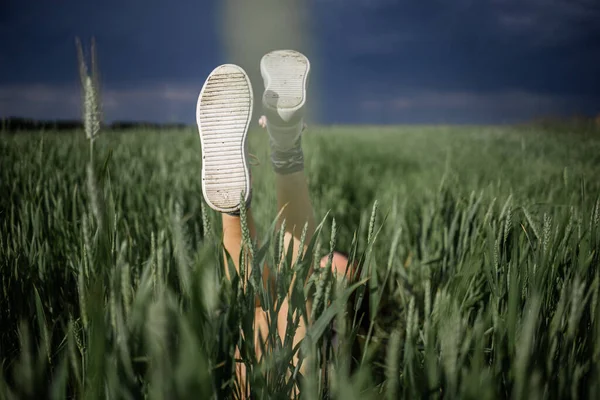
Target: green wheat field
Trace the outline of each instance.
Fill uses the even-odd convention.
[[[222,258],[220,216],[202,202],[200,141],[195,129],[102,132],[91,146],[84,133],[31,132],[0,135],[0,322],[0,398],[181,399],[239,398],[244,390],[235,376],[233,353],[237,345],[248,370],[248,383],[255,398],[292,398],[299,384],[302,399],[454,398],[473,399],[600,398],[600,131],[594,127],[556,128],[533,126],[506,127],[312,127],[303,138],[307,176],[317,219],[323,223],[302,260],[285,259],[276,279],[276,293],[266,292],[259,283],[262,262],[274,265],[284,251],[276,226],[275,178],[269,163],[267,134],[255,128],[250,134],[250,150],[259,162],[252,168],[254,213],[260,241],[245,244],[254,265],[245,291],[237,274],[231,282],[224,278],[225,268],[234,268]],[[276,311],[290,286],[292,271],[301,276],[332,249],[349,254],[360,266],[356,284],[334,279],[329,268],[318,269],[305,286],[293,284],[287,337],[280,341],[272,324],[269,348],[260,361],[252,339],[254,296],[260,296],[264,309]],[[299,348],[292,348],[293,329],[306,313],[306,296],[314,298],[313,323]],[[298,350],[304,358],[305,374],[292,366],[292,356]]]

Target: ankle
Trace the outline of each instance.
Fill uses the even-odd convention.
[[[226,214],[233,217],[240,217],[241,213],[241,207],[242,207],[240,204],[240,208],[234,211],[224,213]],[[252,191],[250,190],[248,199],[247,200],[245,204],[245,209],[248,210],[250,209],[252,197]]]
[[[280,150],[271,141],[271,162],[275,173],[282,175],[286,175],[304,170],[304,158],[301,143],[301,137],[298,137],[292,147],[286,150]]]
[[[286,124],[281,124],[273,123],[268,119],[266,125],[270,138],[271,150],[283,152],[293,151],[300,146],[300,141],[299,139],[303,130],[304,123],[302,118],[294,123]]]

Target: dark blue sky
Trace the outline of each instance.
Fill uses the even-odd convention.
[[[16,115],[37,118],[77,118],[79,114],[79,95],[74,37],[79,36],[85,41],[96,36],[106,118],[166,122],[193,122],[196,97],[206,76],[217,65],[228,62],[240,63],[250,74],[257,94],[262,86],[258,72],[258,61],[265,50],[284,47],[298,48],[310,57],[314,71],[311,89],[312,118],[324,123],[497,123],[521,121],[544,115],[600,114],[600,2],[593,0],[438,0],[409,1],[379,0],[179,0],[175,1],[139,0],[0,0],[0,116]]]

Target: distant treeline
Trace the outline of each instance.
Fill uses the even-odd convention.
[[[79,129],[83,129],[83,123],[79,120],[39,120],[14,117],[0,119],[0,133],[38,130],[55,131],[62,131]],[[103,128],[111,130],[127,130],[143,128],[156,129],[179,129],[184,128],[188,125],[180,123],[167,123],[163,124],[135,121],[115,121],[110,124],[105,124]]]
[[[16,117],[10,117],[8,118],[0,118],[0,134],[5,133],[13,133],[23,131],[66,131],[78,129],[83,129],[83,123],[79,120],[39,120]],[[546,116],[535,118],[531,120],[515,124],[518,126],[528,126],[541,127],[546,129],[561,130],[592,130],[596,131],[600,130],[600,114],[593,116],[581,116],[579,115],[567,117],[561,116]],[[161,124],[157,123],[138,121],[115,121],[110,124],[104,124],[103,128],[109,130],[131,130],[143,128],[150,129],[182,129],[189,126],[182,123],[165,123]]]

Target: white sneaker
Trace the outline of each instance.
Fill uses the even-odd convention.
[[[198,98],[196,116],[202,148],[202,189],[205,200],[210,207],[220,212],[235,213],[239,212],[242,193],[244,194],[244,201],[247,205],[251,195],[250,172],[247,154],[247,133],[253,111],[253,95],[251,83],[245,71],[237,65],[225,64],[214,69],[206,80]]]
[[[306,92],[310,69],[310,63],[306,56],[294,50],[277,50],[264,55],[261,60],[260,67],[265,89],[262,98],[262,103],[267,119],[267,124],[280,128],[284,128],[282,134],[278,134],[281,129],[268,129],[277,147],[285,147],[292,144],[302,131],[304,108],[306,101]]]

